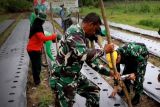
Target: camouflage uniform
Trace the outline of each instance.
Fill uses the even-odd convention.
[[[53,73],[54,75],[51,80],[51,86],[53,89],[56,88],[58,92],[58,97],[60,104],[61,107],[69,107],[73,106],[75,93],[77,93],[84,97],[86,97],[87,103],[85,104],[89,107],[98,107],[99,105],[99,92],[100,90],[98,86],[92,82],[87,79],[84,75],[82,75],[80,71],[84,62],[84,61],[95,70],[100,73],[108,76],[109,74],[109,70],[108,68],[100,67],[99,61],[99,57],[103,55],[104,53],[102,50],[98,49],[88,49],[86,46],[86,40],[84,32],[82,28],[77,24],[78,25],[71,25],[67,30],[64,37],[62,39],[59,43],[59,53],[57,54],[55,63],[53,67]]]
[[[143,85],[144,77],[146,69],[147,64],[147,60],[149,56],[149,53],[145,45],[146,44],[138,43],[132,43],[134,42],[126,44],[125,45],[117,49],[117,52],[121,55],[121,59],[120,64],[124,64],[125,65],[124,69],[123,74],[135,73],[136,77],[136,79],[134,83],[135,92],[135,96],[140,96],[142,94],[143,90]],[[129,88],[130,84],[130,80],[126,80],[124,81],[128,90],[129,91],[130,91]],[[118,67],[119,69],[119,66]]]

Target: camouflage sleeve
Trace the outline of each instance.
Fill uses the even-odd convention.
[[[95,58],[91,61],[93,62],[88,62],[86,61],[87,64],[95,70],[95,71],[100,73],[101,74],[108,76],[110,75],[110,69],[106,67],[105,67],[101,64],[99,63],[100,61],[99,57]]]
[[[85,42],[85,41],[82,36],[77,34],[77,35],[72,36],[67,39],[67,43],[69,47],[69,49],[70,47],[73,52],[73,54],[75,54],[78,59],[82,60],[82,61],[86,59],[86,53],[85,55],[87,48]]]
[[[98,49],[87,49],[85,41],[81,36],[77,35],[76,37],[76,35],[73,37],[68,39],[67,42],[72,50],[73,50],[74,54],[82,61],[86,61],[87,64],[95,70],[100,73],[108,76],[109,74],[109,69],[104,67],[101,67],[99,63],[99,57],[103,56],[104,52],[102,50]]]
[[[101,58],[104,54],[103,50],[97,49],[88,49],[86,53],[87,55],[86,59],[86,63],[96,71],[104,75],[109,76],[110,72],[109,74],[109,69],[106,67],[102,66],[102,64],[100,64],[100,56]]]

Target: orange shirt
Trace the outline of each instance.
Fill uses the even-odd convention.
[[[55,34],[50,35],[52,36],[45,36],[42,32],[38,32],[36,33],[30,38],[27,46],[27,50],[28,52],[31,51],[41,51],[42,47],[43,47],[43,43],[46,41],[51,40],[55,40],[57,35]]]

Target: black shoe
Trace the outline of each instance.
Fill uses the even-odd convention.
[[[140,95],[135,95],[133,99],[132,100],[132,105],[137,105],[140,101]]]

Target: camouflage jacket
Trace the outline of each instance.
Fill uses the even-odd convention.
[[[145,45],[146,44],[138,43],[131,42],[131,43],[126,44],[123,46],[118,48],[117,50],[118,54],[119,52],[121,56],[121,62],[119,63],[126,65],[124,66],[128,68],[125,69],[129,69],[134,71],[130,71],[126,73],[130,73],[134,72],[134,73],[138,75],[136,76],[144,76],[146,68],[148,56],[149,56],[149,53]]]
[[[97,49],[88,49],[86,45],[86,41],[85,34],[83,30],[80,26],[81,25],[77,24],[75,25],[71,25],[67,30],[64,37],[63,37],[59,43],[59,52],[56,57],[56,62],[58,66],[58,70],[55,70],[55,71],[59,76],[63,70],[65,72],[80,73],[80,71],[84,62],[84,61],[91,67],[95,70],[100,73],[108,76],[109,74],[109,69],[104,67],[100,67],[99,61],[99,57],[103,56],[104,53],[103,50]]]

